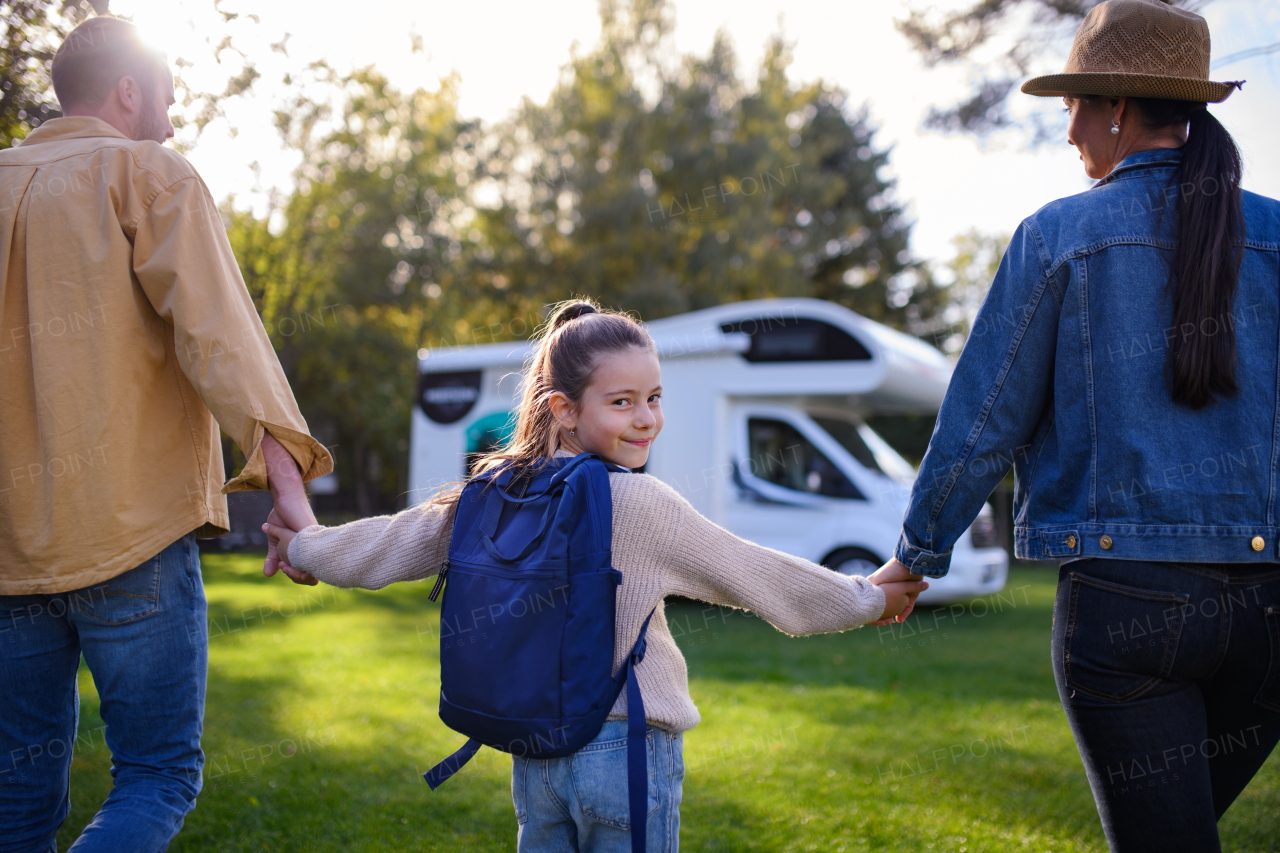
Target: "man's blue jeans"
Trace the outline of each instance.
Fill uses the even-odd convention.
[[[1081,754],[1110,848],[1113,852],[1211,853],[1220,849],[1216,823],[1249,782],[1280,739],[1280,564],[1206,565],[1093,559],[1068,563],[1061,568],[1054,615],[1053,662],[1060,696]]]
[[[100,696],[105,742],[111,751],[114,786],[104,805],[71,849],[77,853],[164,851],[194,805],[201,785],[203,754],[200,747],[207,669],[207,632],[206,605],[195,538],[190,533],[141,565],[106,582],[67,593],[0,597],[0,828],[0,851],[56,852],[55,835],[69,812],[69,771],[76,738],[79,703],[76,673],[83,653]]]

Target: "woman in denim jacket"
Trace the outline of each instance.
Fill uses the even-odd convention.
[[[1111,0],[1092,9],[1077,35],[1065,73],[1028,81],[1024,93],[1063,97],[1070,113],[1069,137],[1097,185],[1085,193],[1053,202],[1022,222],[1014,234],[958,364],[914,488],[892,567],[904,575],[946,575],[952,547],[1012,465],[1015,472],[1015,554],[1024,559],[1061,560],[1051,653],[1057,682],[1112,851],[1218,851],[1217,822],[1280,740],[1280,482],[1280,370],[1280,202],[1240,190],[1241,160],[1231,136],[1205,108],[1240,84],[1209,82],[1209,32],[1203,18],[1151,0]]]

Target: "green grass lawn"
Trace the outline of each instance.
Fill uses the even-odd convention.
[[[902,626],[799,639],[786,638],[755,617],[681,601],[668,606],[668,620],[689,661],[692,692],[704,719],[687,737],[681,846],[688,851],[1106,851],[1082,766],[1057,699],[1048,656],[1055,571],[1016,568],[1002,597],[921,613]],[[171,851],[307,851],[514,850],[509,758],[485,749],[465,770],[433,794],[420,774],[464,741],[437,719],[439,608],[427,601],[430,584],[403,584],[376,593],[300,586],[260,576],[261,557],[214,555],[202,558],[210,606],[210,669],[204,743],[207,759],[200,801]],[[59,836],[60,850],[67,848],[110,790],[109,766],[92,678],[82,666],[80,735],[72,771],[72,812]],[[1280,850],[1280,755],[1274,755],[1221,823],[1225,850]]]

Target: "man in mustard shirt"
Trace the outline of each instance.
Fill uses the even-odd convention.
[[[78,710],[76,673],[82,653],[94,677],[113,760],[114,789],[73,850],[164,851],[195,802],[201,783],[201,736],[207,660],[206,608],[195,539],[228,531],[227,491],[271,488],[280,515],[310,523],[302,482],[332,471],[332,459],[309,433],[241,277],[214,200],[188,160],[161,144],[174,134],[166,113],[174,100],[172,76],[164,57],[144,46],[129,23],[103,16],[78,25],[55,54],[50,73],[65,116],[46,122],[14,149],[0,151],[0,828],[0,850],[49,851],[69,807],[68,778]],[[239,476],[224,485],[219,424],[245,452],[248,462]]]

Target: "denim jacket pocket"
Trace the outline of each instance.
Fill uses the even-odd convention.
[[[591,743],[569,757],[572,780],[576,794],[585,814],[594,821],[625,830],[631,829],[627,778],[627,738]],[[656,812],[659,806],[657,787],[654,734],[651,729],[646,735],[646,754],[648,778],[648,816]]]
[[[1183,606],[1190,598],[1187,594],[1135,588],[1102,580],[1072,572],[1063,664],[1067,681],[1071,688],[1094,698],[1111,702],[1128,702],[1143,695],[1171,672],[1185,618]]]
[[[160,608],[160,584],[162,553],[137,567],[104,582],[66,594],[72,609],[78,613],[102,624],[113,625],[124,624],[142,619],[157,613]]]
[[[1256,703],[1274,711],[1280,711],[1280,606],[1271,605],[1265,608],[1264,616],[1269,637],[1270,662],[1267,674],[1259,691],[1255,698]]]

